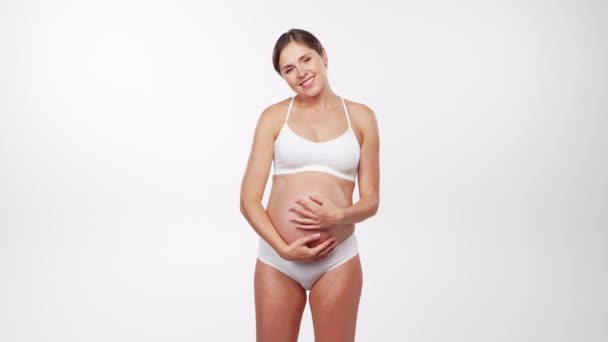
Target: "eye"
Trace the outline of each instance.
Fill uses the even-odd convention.
[[[285,69],[284,73],[287,74],[291,72],[292,70],[292,68],[290,68],[286,70]]]
[[[304,60],[304,62],[308,62],[311,58],[310,57],[306,57]]]

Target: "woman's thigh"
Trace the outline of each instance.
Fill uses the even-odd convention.
[[[297,282],[278,270],[262,262],[258,259],[256,263],[254,282],[256,313],[256,333],[258,342],[291,341],[296,342],[298,337],[301,320],[306,303],[306,292]]]
[[[325,274],[315,283],[310,292],[309,298],[315,333],[315,342],[336,341],[344,342],[349,341],[354,341],[359,303],[362,290],[363,279],[359,254],[335,269],[330,271]]]

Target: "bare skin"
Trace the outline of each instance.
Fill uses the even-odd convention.
[[[321,195],[340,207],[347,207],[352,205],[352,195],[355,183],[325,173],[312,171],[292,174],[273,176],[273,181],[268,203],[266,210],[276,229],[286,243],[291,244],[299,238],[311,235],[311,229],[299,229],[299,222],[292,220],[299,216],[297,210],[303,210],[302,206],[295,201],[301,198],[306,198],[308,193]],[[339,244],[354,232],[355,225],[351,223],[333,226],[315,230],[322,235],[318,239],[307,244],[312,248],[332,237],[335,241],[335,245]]]
[[[323,172],[310,171],[274,176],[267,208],[262,207],[261,202],[272,162],[274,141],[285,121],[289,98],[267,108],[261,115],[257,125],[250,157],[241,187],[241,211],[255,231],[274,248],[282,258],[293,261],[314,262],[327,257],[335,247],[354,232],[355,224],[375,215],[379,202],[378,132],[374,113],[367,106],[350,101],[346,101],[351,123],[361,149],[358,173],[359,201],[353,204],[352,200],[355,183]],[[292,42],[280,53],[281,75],[297,95],[287,124],[300,137],[318,143],[331,140],[341,135],[348,127],[340,99],[331,91],[326,76],[327,54],[320,54],[304,45]],[[354,341],[358,309],[363,281],[360,259],[357,255],[337,268],[324,274],[310,289],[310,304],[316,341]],[[297,341],[302,314],[306,303],[306,292],[296,281],[257,259],[254,279],[257,341]]]

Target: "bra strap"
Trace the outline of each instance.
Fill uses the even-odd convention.
[[[351,123],[349,118],[349,114],[344,100],[341,96],[341,98],[343,105],[345,113],[349,128],[351,128]]]
[[[287,114],[285,120],[285,124],[287,124],[287,121],[291,112],[292,109],[295,96],[291,98],[288,109]]]

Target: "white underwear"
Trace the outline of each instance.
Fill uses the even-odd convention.
[[[358,254],[358,247],[357,240],[354,233],[345,240],[334,248],[334,250],[325,258],[321,260],[313,262],[302,262],[286,260],[280,257],[276,251],[264,240],[260,238],[258,253],[258,259],[263,262],[280,271],[296,281],[306,290],[310,290],[314,284],[319,279],[326,273],[338,267]]]

